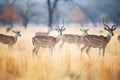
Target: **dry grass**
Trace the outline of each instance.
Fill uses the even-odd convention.
[[[39,52],[39,58],[35,57],[33,60],[32,55],[32,50],[33,48],[31,39],[36,31],[47,31],[47,28],[38,28],[34,28],[30,27],[29,29],[25,30],[21,28],[17,28],[15,29],[20,29],[22,32],[22,37],[18,39],[18,42],[14,45],[14,49],[12,49],[8,50],[8,47],[5,45],[1,43],[0,44],[0,80],[120,80],[120,48],[120,44],[117,40],[117,35],[120,34],[120,29],[118,29],[115,31],[115,35],[111,40],[106,48],[106,53],[104,58],[103,59],[102,54],[98,58],[98,49],[93,49],[93,47],[90,51],[90,55],[91,57],[90,60],[84,51],[84,53],[81,58],[80,52],[74,44],[68,44],[66,43],[63,47],[61,51],[59,51],[59,45],[60,43],[57,44],[53,51],[53,53],[51,57],[48,57],[47,52],[48,54],[48,49],[41,48],[41,49]],[[65,32],[65,33],[80,34],[82,34],[81,33],[78,28],[69,27]],[[96,34],[101,34],[106,36],[106,32],[102,31],[101,32],[102,28],[91,28],[89,33],[96,32]],[[10,35],[14,35],[12,32],[8,33],[5,32],[5,28],[1,28],[0,31],[0,33],[8,34]],[[52,31],[50,34],[50,35],[55,36],[57,36],[56,31]]]

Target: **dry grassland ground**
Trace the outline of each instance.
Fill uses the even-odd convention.
[[[82,56],[80,50],[73,44],[69,44],[65,43],[60,52],[59,50],[59,46],[61,42],[58,43],[53,50],[53,53],[51,57],[48,56],[48,48],[42,48],[40,49],[38,54],[39,56],[39,58],[35,56],[35,57],[33,60],[32,53],[33,46],[32,44],[32,40],[31,40],[34,35],[35,32],[40,31],[44,32],[47,31],[47,28],[36,27],[32,27],[32,26],[27,29],[20,28],[18,27],[14,29],[17,30],[21,30],[22,37],[19,37],[17,42],[13,47],[15,48],[11,49],[8,49],[8,46],[1,43],[0,44],[0,80],[120,80],[120,43],[117,39],[118,34],[120,34],[120,30],[118,27],[117,30],[113,33],[115,33],[115,37],[114,35],[111,40],[108,44],[106,48],[105,56],[103,59],[102,54],[99,57],[98,54],[98,49],[92,48],[91,49],[89,53],[90,53],[91,58],[88,57],[85,52],[84,52]],[[103,35],[107,36],[107,32],[102,29],[104,28],[95,28],[91,27],[89,32],[88,33],[90,34]],[[82,33],[79,29],[78,27],[68,27],[64,33],[78,34],[81,35]],[[0,28],[0,33],[9,35],[13,35],[15,34],[11,32],[7,33],[5,32],[5,28]],[[53,30],[50,34],[50,35],[54,36],[54,37],[58,35],[58,32]],[[81,47],[83,46],[82,44]]]

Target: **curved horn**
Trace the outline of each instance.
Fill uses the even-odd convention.
[[[103,19],[103,25],[107,27],[109,29],[111,28],[106,24],[104,22],[104,16]]]
[[[55,30],[59,31],[61,29],[57,26],[56,25]]]
[[[116,25],[115,24],[111,27],[114,28]]]
[[[63,29],[65,27],[63,26],[60,28]]]
[[[117,25],[114,24],[111,29],[114,30],[118,27],[114,27]]]
[[[110,28],[108,25],[104,24],[102,25],[106,26],[109,30]]]

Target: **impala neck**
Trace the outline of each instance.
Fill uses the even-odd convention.
[[[85,35],[89,35],[87,34],[89,33],[85,32],[80,36],[84,37]]]
[[[59,36],[57,36],[56,39],[56,43],[60,41],[61,40]]]
[[[62,34],[61,34],[56,37],[61,40],[63,36]]]
[[[60,42],[58,41],[62,40],[62,35],[58,35],[56,38],[56,42]]]
[[[109,42],[112,36],[111,34],[108,34],[106,38],[106,41]]]
[[[14,43],[16,43],[18,36],[19,35],[15,34],[14,41]]]

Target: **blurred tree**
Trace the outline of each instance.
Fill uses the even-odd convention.
[[[53,1],[53,5],[52,6],[51,0],[47,0],[48,10],[48,25],[51,29],[52,28],[53,16],[55,10],[57,6],[57,4],[59,0],[55,0]]]
[[[86,17],[86,19],[89,18],[87,19],[91,19],[89,20],[94,24],[92,25],[97,26],[96,23],[96,22],[90,11],[90,8],[89,10],[85,7],[81,5],[73,0],[69,0],[74,4],[83,12]],[[95,14],[95,13],[94,12],[94,14]]]
[[[20,16],[19,16],[14,4],[14,2],[17,0],[15,0],[10,3],[8,3],[4,5],[3,5],[2,9],[3,8],[0,14],[0,21],[3,25],[7,25],[5,24],[10,25],[11,28],[13,28],[13,23],[21,21],[20,20]]]
[[[20,14],[20,15],[22,19],[23,25],[26,29],[28,25],[28,24],[32,18],[38,15],[40,15],[35,11],[34,11],[33,7],[35,7],[37,3],[33,3],[29,1],[31,0],[28,0],[26,3],[26,9],[22,9],[21,7]]]
[[[58,11],[56,10],[59,2],[60,1],[62,0],[48,0],[47,1],[48,9],[47,7],[48,11],[48,25],[51,29],[52,27],[53,19],[55,11]],[[67,2],[72,0],[63,0],[63,1]]]

